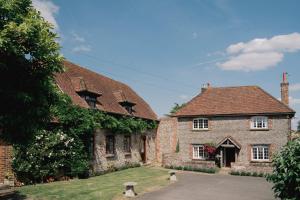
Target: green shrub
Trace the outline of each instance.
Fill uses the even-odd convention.
[[[188,171],[188,167],[187,166],[183,166],[182,169],[186,171]]]
[[[231,171],[230,174],[232,175],[236,175],[236,176],[240,175],[240,172],[238,171]]]
[[[76,176],[85,177],[88,173],[89,166],[87,157],[87,153],[84,153],[84,146],[81,140],[74,139],[73,137],[69,136],[61,131],[46,131],[44,130],[37,133],[34,140],[30,143],[25,145],[14,145],[14,156],[12,165],[15,173],[20,181],[26,184],[44,182],[49,178],[59,179],[59,176],[65,175],[73,177]]]
[[[245,176],[251,176],[251,172],[245,172]]]
[[[246,172],[243,171],[239,174],[242,176],[246,176]]]
[[[294,200],[299,199],[300,195],[300,141],[300,137],[297,140],[291,141],[285,146],[284,146],[282,150],[274,156],[273,161],[273,173],[268,176],[267,180],[274,183],[273,189],[276,197],[283,199],[287,199]]]
[[[264,177],[264,173],[262,172],[261,172],[257,175],[260,177]]]
[[[257,177],[258,175],[258,173],[257,172],[253,172],[252,175],[252,176]]]

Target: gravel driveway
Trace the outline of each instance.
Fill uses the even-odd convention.
[[[271,200],[275,199],[271,190],[272,184],[268,183],[264,178],[256,177],[248,177],[225,175],[215,175],[198,173],[188,172],[177,172],[178,181],[163,189],[154,192],[146,193],[136,199],[143,200],[211,200]]]

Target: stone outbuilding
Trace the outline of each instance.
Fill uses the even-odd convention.
[[[89,109],[96,109],[115,116],[129,116],[151,121],[156,121],[157,117],[149,105],[133,90],[127,85],[79,66],[67,61],[63,62],[67,71],[56,76],[56,82],[60,89],[71,98],[74,104]],[[124,133],[115,134],[108,130],[102,129],[97,129],[94,134],[92,147],[93,167],[94,171],[99,171],[108,170],[115,167],[120,167],[126,164],[143,162],[144,163],[149,163],[156,160],[155,145],[156,129],[143,133],[123,134]]]

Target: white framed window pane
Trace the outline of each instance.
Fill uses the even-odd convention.
[[[269,159],[269,151],[267,147],[265,147],[264,149],[263,147],[264,155],[264,159],[267,159],[265,160]]]
[[[199,158],[204,158],[204,150],[203,146],[199,146]]]
[[[198,129],[198,120],[193,120],[193,127],[194,129]]]
[[[203,126],[204,128],[208,128],[208,121],[209,120],[205,119],[203,121]]]
[[[199,128],[202,129],[203,129],[203,119],[199,119]]]
[[[253,159],[258,159],[257,154],[257,148],[255,147],[253,147]]]
[[[198,147],[196,146],[197,147],[193,147],[193,154],[194,156],[192,157],[197,158],[199,157]]]

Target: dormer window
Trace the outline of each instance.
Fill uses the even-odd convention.
[[[125,109],[129,114],[133,114],[134,111],[133,106],[136,104],[129,102],[120,102],[120,104],[124,109],[125,107]]]
[[[251,129],[268,129],[268,117],[260,116],[254,116],[256,117],[252,117],[251,120]]]
[[[97,97],[101,95],[99,95],[88,91],[79,91],[81,92],[77,92],[80,96],[80,97],[84,99],[89,106],[90,108],[94,109],[98,108],[96,107],[97,101]]]
[[[97,100],[95,97],[89,96],[85,96],[85,99],[87,103],[90,107],[91,108],[96,108],[96,104]]]

